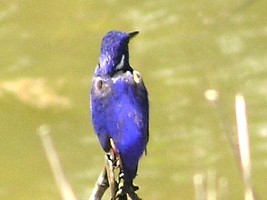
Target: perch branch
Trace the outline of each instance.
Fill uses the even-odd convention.
[[[122,171],[121,168],[120,161],[116,160],[116,158],[112,155],[109,154],[105,156],[105,166],[101,173],[100,174],[93,190],[89,199],[90,200],[101,200],[105,192],[110,185],[110,188],[111,200],[141,200],[136,193],[134,189],[130,187],[128,188],[124,188],[123,178],[123,176],[121,176],[121,173],[118,173],[119,178],[115,176],[115,171],[116,169]],[[126,193],[124,194],[119,193],[123,191],[122,187],[123,188],[125,189]]]
[[[108,189],[109,185],[108,180],[106,167],[104,167],[104,168],[100,174],[98,178],[94,188],[89,199],[90,200],[101,200],[102,197],[107,189]]]

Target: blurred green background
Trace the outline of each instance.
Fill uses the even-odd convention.
[[[98,60],[100,45],[103,36],[107,31],[114,30],[130,31],[139,30],[140,34],[130,43],[131,65],[141,72],[150,94],[151,107],[150,138],[148,153],[141,161],[136,182],[140,187],[138,194],[144,199],[196,199],[193,178],[203,175],[204,182],[212,182],[216,190],[218,199],[243,199],[243,185],[239,170],[225,136],[224,129],[235,133],[234,97],[237,92],[242,92],[247,103],[251,148],[253,182],[258,196],[262,199],[267,196],[266,186],[267,172],[267,61],[267,2],[258,0],[170,1],[119,1],[115,0],[99,1],[70,1],[56,0],[50,1],[18,0],[0,1],[0,165],[0,199],[55,200],[60,198],[41,143],[36,131],[41,124],[48,124],[52,130],[51,134],[67,177],[79,199],[84,200],[88,198],[103,165],[103,153],[93,132],[89,114],[89,91],[93,72]],[[217,104],[213,104],[205,99],[204,94],[209,89],[218,90],[219,100]]]

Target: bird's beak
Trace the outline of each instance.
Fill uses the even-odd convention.
[[[133,31],[135,32],[130,32],[129,35],[130,39],[131,39],[139,33],[139,31]]]

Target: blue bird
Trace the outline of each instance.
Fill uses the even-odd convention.
[[[118,154],[121,160],[122,169],[125,183],[132,186],[133,180],[136,176],[137,172],[139,159],[145,151],[149,136],[149,108],[148,93],[143,81],[139,72],[135,70],[130,66],[128,45],[131,38],[138,34],[138,31],[128,33],[116,31],[111,31],[106,34],[102,41],[100,53],[99,62],[95,70],[92,82],[91,95],[90,101],[91,105],[91,114],[93,126],[100,143],[105,152],[113,151],[113,153]]]

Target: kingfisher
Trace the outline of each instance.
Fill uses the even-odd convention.
[[[102,40],[99,61],[97,65],[93,76],[90,99],[91,117],[94,129],[103,150],[107,153],[112,152],[120,158],[123,175],[124,183],[129,186],[133,186],[133,180],[137,174],[139,160],[146,150],[149,137],[149,106],[148,93],[140,73],[132,68],[129,62],[129,50],[128,45],[131,39],[139,33],[138,31],[131,32],[109,31]]]

